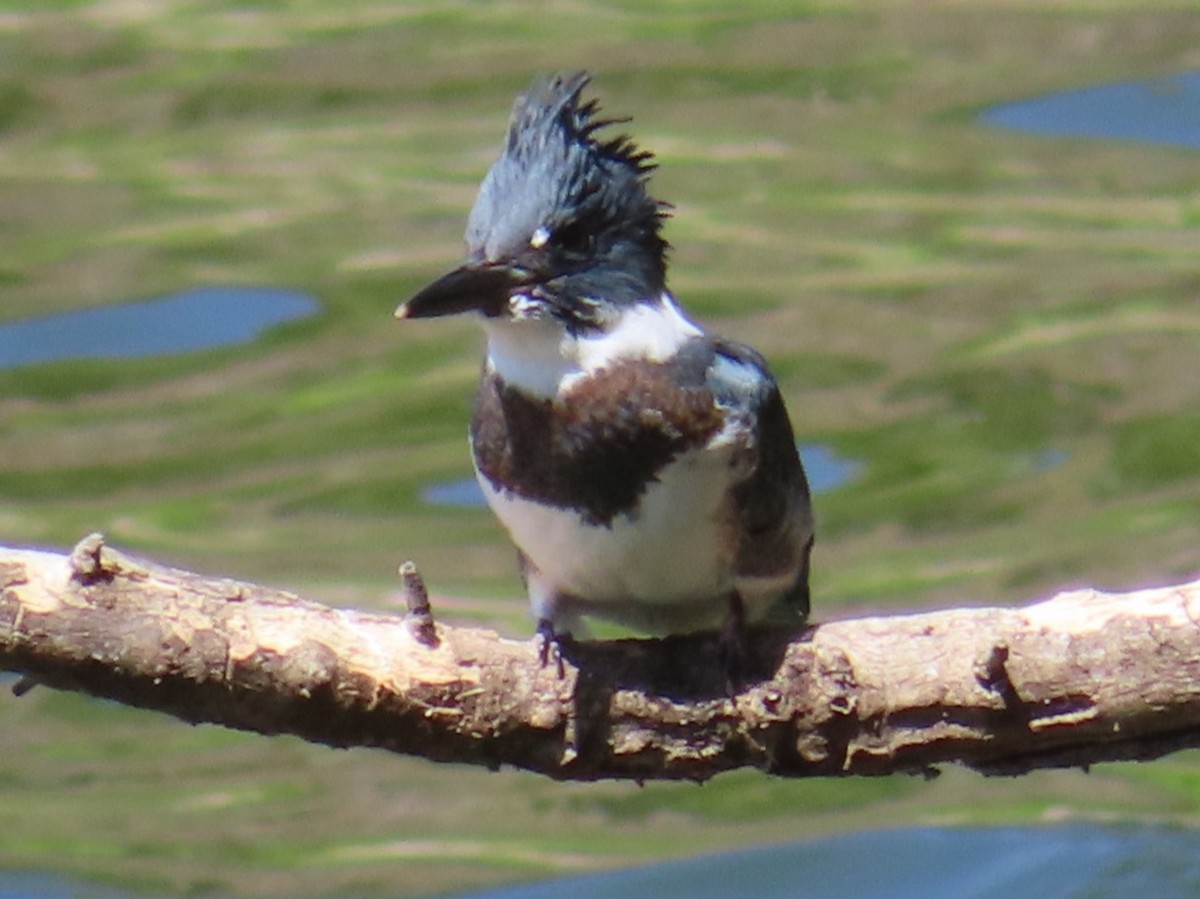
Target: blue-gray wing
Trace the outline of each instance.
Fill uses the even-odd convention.
[[[808,573],[813,534],[813,520],[809,487],[796,445],[793,429],[780,392],[762,356],[748,346],[716,338],[708,339],[713,352],[705,374],[709,388],[742,433],[749,461],[747,476],[734,487],[733,499],[738,518],[739,541],[735,558],[735,574],[740,578],[788,583],[783,602],[792,614],[807,615],[809,608]]]

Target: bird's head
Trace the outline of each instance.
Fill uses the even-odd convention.
[[[422,318],[474,311],[490,319],[553,321],[575,334],[601,330],[625,309],[642,302],[657,302],[664,292],[667,244],[660,234],[667,207],[647,193],[646,182],[654,166],[652,157],[623,135],[607,139],[596,136],[599,130],[620,120],[597,118],[597,101],[580,99],[590,77],[580,72],[539,79],[514,103],[505,146],[482,183],[466,231],[468,261],[416,294],[396,310],[397,318]]]

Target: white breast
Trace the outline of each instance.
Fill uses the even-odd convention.
[[[733,420],[704,447],[681,454],[647,486],[634,515],[617,515],[610,525],[586,525],[578,511],[535,503],[494,487],[487,478],[476,474],[488,504],[535,569],[527,574],[533,615],[554,623],[556,630],[576,632],[579,615],[593,615],[656,634],[719,626],[728,611],[729,594],[735,589],[755,608],[786,590],[787,583],[735,584],[733,566],[738,534],[731,532],[730,486],[745,476],[743,454],[735,453],[741,423]],[[488,366],[509,384],[546,399],[562,395],[581,379],[623,359],[668,360],[688,341],[702,335],[701,329],[686,318],[668,293],[660,303],[629,306],[604,333],[571,335],[556,320],[532,317],[521,320],[487,319]],[[728,361],[731,384],[750,376]]]
[[[727,449],[694,450],[678,457],[644,493],[635,518],[619,514],[610,526],[585,524],[577,511],[541,505],[494,488],[485,476],[477,478],[490,506],[537,571],[530,576],[530,598],[534,615],[554,622],[590,613],[653,632],[678,629],[678,616],[698,618],[697,626],[706,626],[724,615],[730,590],[733,547],[721,519],[726,508],[730,471]],[[670,621],[658,626],[659,617]]]

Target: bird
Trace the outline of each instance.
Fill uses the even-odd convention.
[[[569,642],[591,637],[587,622],[607,621],[650,637],[716,630],[732,670],[749,624],[780,616],[802,623],[809,613],[809,571],[814,529],[810,492],[787,410],[764,358],[754,349],[705,330],[686,314],[667,286],[668,243],[661,233],[673,207],[649,194],[656,158],[624,134],[610,136],[612,126],[630,121],[602,117],[598,99],[583,96],[592,76],[583,71],[540,76],[513,104],[504,146],[483,180],[466,226],[467,260],[399,305],[394,316],[405,320],[471,313],[483,324],[487,349],[468,435],[476,476],[488,504],[515,545],[542,649],[542,662]]]

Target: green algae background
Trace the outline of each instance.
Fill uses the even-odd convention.
[[[765,351],[780,379],[802,442],[825,444],[862,465],[855,483],[818,498],[815,617],[956,604],[1013,603],[1079,584],[1117,589],[1183,580],[1200,568],[1200,265],[1200,156],[1189,150],[1018,135],[977,125],[980,108],[1041,93],[1200,67],[1200,23],[1189,4],[1136,2],[784,3],[183,2],[10,0],[0,14],[0,321],[162,295],[199,284],[266,284],[313,293],[324,308],[251,344],[167,358],[65,362],[0,372],[0,543],[66,546],[95,529],[125,549],[206,572],[262,580],[342,605],[386,606],[399,561],[415,558],[430,582],[438,615],[530,634],[511,550],[485,511],[424,506],[421,487],[469,474],[465,430],[483,341],[471,322],[393,323],[394,305],[460,258],[466,212],[501,139],[512,99],[539,71],[587,66],[606,107],[660,160],[654,190],[674,204],[672,289],[699,319]],[[409,895],[565,873],[868,826],[1097,820],[1200,822],[1200,765],[1190,752],[1157,763],[989,781],[951,768],[942,777],[785,783],[743,771],[704,785],[556,784],[513,771],[496,774],[188,725],[75,696],[41,691],[0,699],[0,863],[188,895]]]

